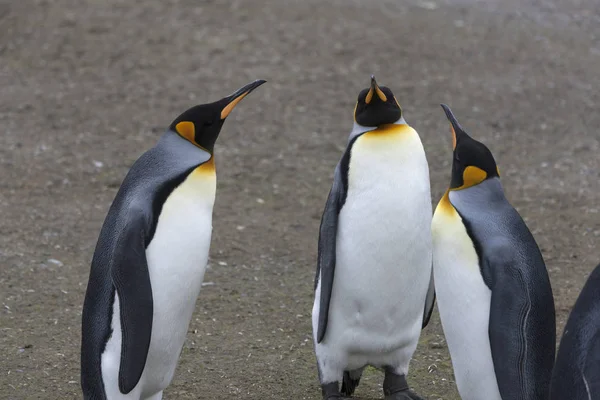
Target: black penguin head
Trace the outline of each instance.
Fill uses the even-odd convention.
[[[398,102],[389,88],[385,87],[380,87],[377,83],[374,76],[372,74],[370,88],[365,89],[360,92],[357,102],[354,114],[355,121],[360,125],[370,127],[376,127],[381,125],[394,123],[401,118],[402,112]]]
[[[222,126],[226,118],[237,104],[247,95],[259,86],[266,82],[265,80],[258,80],[246,85],[230,95],[216,102],[205,104],[195,106],[185,111],[172,122],[169,128],[194,144],[212,153]]]
[[[490,150],[482,143],[475,140],[468,135],[460,125],[450,109],[447,105],[441,104],[451,125],[451,130],[453,138],[453,155],[452,174],[450,186],[451,190],[463,189],[477,185],[487,179],[494,177],[499,177],[499,172],[494,158]]]

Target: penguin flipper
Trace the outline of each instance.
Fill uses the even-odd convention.
[[[130,211],[130,216],[124,226],[116,243],[111,261],[111,276],[119,298],[122,335],[121,357],[119,371],[119,388],[122,393],[126,394],[132,391],[141,377],[146,361],[151,337],[153,314],[153,301],[151,284],[146,256],[145,235],[146,220],[144,211]]]
[[[554,363],[556,338],[555,333],[554,304],[551,296],[548,304],[542,304],[549,299],[540,295],[545,289],[541,287],[530,287],[527,272],[541,268],[545,269],[545,265],[523,265],[515,254],[514,249],[507,245],[494,248],[484,259],[488,269],[492,274],[490,313],[488,330],[492,357],[500,394],[506,399],[529,397],[539,399],[548,398],[551,373]]]
[[[422,329],[427,326],[432,315],[436,298],[433,269],[432,268],[428,291],[426,296],[423,319]]]
[[[597,333],[592,340],[593,343],[587,357],[583,373],[582,375],[585,380],[586,387],[591,398],[599,398],[600,394],[600,334]]]
[[[588,278],[577,299],[570,313],[562,335],[554,369],[552,375],[550,400],[559,400],[568,398],[581,399],[589,398],[593,399],[600,398],[600,327],[597,322],[600,318],[600,278],[600,265],[598,265]]]
[[[333,184],[328,197],[321,221],[320,227],[318,249],[318,260],[315,281],[315,291],[320,281],[320,301],[319,316],[317,338],[317,343],[320,343],[324,338],[327,326],[330,302],[333,284],[336,259],[336,242],[339,214],[345,195],[346,190],[343,183],[341,169],[339,164],[335,171]]]

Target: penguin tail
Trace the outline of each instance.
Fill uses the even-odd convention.
[[[356,388],[359,384],[362,373],[362,369],[352,371],[344,371],[341,389],[341,395],[348,397],[352,396]]]

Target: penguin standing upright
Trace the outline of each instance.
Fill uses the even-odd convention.
[[[352,395],[365,366],[370,365],[386,370],[383,388],[386,400],[421,399],[408,388],[406,375],[422,329],[428,322],[434,302],[431,251],[431,220],[432,214],[428,165],[418,133],[406,123],[399,105],[390,89],[379,86],[372,76],[370,87],[360,92],[354,113],[354,128],[350,134],[348,146],[336,168],[332,187],[327,200],[320,227],[312,322],[316,357],[323,398],[334,399]]]
[[[212,228],[212,214],[216,188],[216,179],[213,148],[225,119],[240,100],[266,81],[256,80],[220,101],[193,107],[175,119],[157,145],[142,155],[133,165],[124,180],[110,208],[101,231],[93,258],[82,316],[81,382],[84,399],[105,400],[161,400],[163,391],[171,382],[201,286],[208,259]]]
[[[548,398],[548,392],[555,351],[555,315],[552,291],[544,261],[535,240],[517,211],[511,206],[505,197],[494,157],[485,145],[471,138],[463,129],[447,106],[442,105],[450,122],[453,139],[453,161],[450,187],[437,206],[432,223],[435,288],[442,325],[451,357],[458,390],[463,400],[544,400]]]
[[[588,278],[568,318],[560,344],[552,376],[550,395],[550,400],[591,400],[600,399],[600,265],[598,265]]]

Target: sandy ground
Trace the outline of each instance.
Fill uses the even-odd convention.
[[[374,72],[380,83],[392,87],[403,106],[406,118],[421,134],[430,165],[434,204],[449,182],[450,136],[439,102],[449,103],[465,127],[492,149],[499,163],[507,195],[524,217],[542,248],[553,283],[559,332],[588,273],[600,259],[600,133],[600,8],[595,0],[526,1],[299,1],[155,0],[135,3],[123,0],[0,0],[0,399],[79,399],[79,354],[81,309],[94,245],[109,204],[132,162],[154,143],[173,118],[192,104],[216,100],[256,77],[270,80],[237,108],[226,124],[216,148],[219,180],[210,265],[174,381],[166,392],[165,399],[320,399],[311,339],[310,320],[318,225],[335,166],[346,143],[356,96]],[[408,378],[415,389],[429,399],[458,400],[448,354],[436,310],[431,325],[425,329]],[[381,373],[370,369],[356,393],[359,399],[381,399]]]

